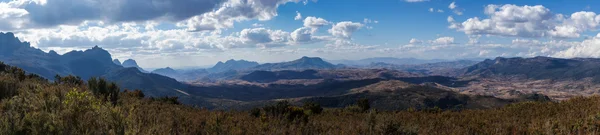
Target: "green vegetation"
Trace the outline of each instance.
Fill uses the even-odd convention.
[[[359,100],[355,105],[342,109],[324,109],[317,103],[307,102],[299,107],[284,101],[247,111],[227,111],[209,110],[183,105],[178,102],[176,97],[148,98],[139,90],[126,90],[119,92],[117,86],[101,78],[93,78],[86,82],[75,76],[58,77],[54,83],[34,75],[27,75],[23,70],[0,63],[0,134],[588,134],[600,132],[600,96],[574,98],[563,102],[526,102],[511,104],[502,108],[478,110],[420,110],[410,109],[402,111],[377,111],[370,108],[370,102],[365,99]]]

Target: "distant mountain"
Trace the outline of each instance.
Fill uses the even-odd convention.
[[[54,50],[47,53],[35,48],[31,47],[28,42],[22,42],[11,33],[0,33],[0,61],[3,61],[8,64],[22,68],[28,72],[37,74],[45,78],[53,79],[55,75],[65,75],[74,74],[86,79],[87,79],[93,76],[100,76],[119,66],[113,63],[112,60],[111,55],[105,50],[96,46],[91,49],[83,51],[73,51],[66,53],[63,55],[58,55]]]
[[[373,58],[369,58],[357,60],[329,60],[329,62],[336,64],[341,64],[351,66],[364,66],[369,65],[372,63],[385,63],[397,65],[412,65],[430,63],[441,62],[446,61],[448,60],[443,60],[437,59],[427,60],[412,58],[404,58],[384,57],[377,57]]]
[[[282,71],[274,71],[276,72],[268,71],[255,71],[249,74],[242,76],[240,79],[251,82],[271,82],[284,79],[317,79],[322,77],[320,77],[315,75],[319,72],[315,70],[294,71],[292,70],[284,70]]]
[[[377,83],[358,88],[351,89],[347,94],[334,96],[305,98],[298,100],[300,103],[309,101],[316,102],[325,107],[344,107],[352,105],[356,103],[358,99],[368,99],[373,108],[384,110],[398,110],[407,109],[412,107],[416,109],[424,109],[437,107],[444,109],[490,108],[499,107],[516,101],[518,100],[508,100],[485,96],[473,96],[463,95],[447,89],[436,87],[425,84],[412,84],[400,81],[392,80],[388,81],[381,81]]]
[[[199,80],[205,76],[209,74],[209,73],[207,70],[203,69],[194,69],[182,70],[178,70],[168,67],[164,68],[162,68],[153,70],[152,73],[161,75],[173,78],[179,81],[194,81]]]
[[[156,74],[143,73],[135,68],[131,67],[132,68],[124,68],[116,70],[112,70],[112,71],[102,76],[109,80],[117,82],[122,88],[132,89],[139,89],[146,93],[150,96],[156,97],[167,96],[167,95],[172,96],[180,95],[181,93],[175,91],[174,89],[185,90],[186,86],[174,79]]]
[[[409,72],[413,73],[417,73],[425,75],[436,75],[455,76],[459,75],[458,71],[463,68],[471,66],[476,64],[480,62],[481,61],[465,60],[459,60],[455,61],[450,61],[430,63],[423,64],[409,65],[399,65],[381,62],[373,63],[367,66],[361,66],[358,68],[384,68],[389,69],[400,70]]]
[[[180,96],[183,94],[174,89],[186,90],[188,86],[178,82],[174,79],[155,74],[142,73],[135,68],[125,68],[116,64],[113,60],[109,52],[97,46],[84,51],[73,51],[60,55],[53,51],[46,53],[38,49],[31,47],[28,42],[22,42],[11,33],[0,33],[0,61],[12,66],[16,66],[22,68],[27,72],[37,74],[47,79],[53,80],[55,75],[76,75],[86,80],[92,77],[104,77],[119,84],[122,88],[135,89],[141,89],[145,94],[158,97],[167,96]],[[133,65],[136,67],[135,61],[130,60],[123,63]],[[186,103],[194,103],[199,101],[190,99],[186,99]],[[192,98],[188,96],[186,98]]]
[[[305,56],[301,58],[293,61],[277,63],[268,63],[257,66],[251,69],[258,70],[293,70],[314,69],[333,69],[337,67],[336,65],[329,63],[318,57],[307,57]]]
[[[168,67],[164,68],[160,68],[152,71],[151,73],[153,73],[166,76],[170,77],[171,76],[179,76],[180,74],[179,72],[174,69],[170,68],[171,67]]]
[[[117,65],[122,66],[122,64],[118,59],[114,59],[113,62],[114,63]]]
[[[541,79],[564,80],[577,80],[587,78],[592,78],[596,82],[600,82],[600,59],[590,58],[580,58],[568,59],[545,57],[523,58],[503,58],[499,57],[493,60],[488,59],[475,65],[462,69],[463,76],[476,76],[483,77],[506,76],[521,76],[532,79]]]
[[[149,73],[149,72],[138,66],[137,62],[135,60],[131,59],[126,59],[128,60],[123,61],[122,66],[127,68],[130,67],[134,67],[141,71],[141,72],[148,73]]]
[[[211,68],[207,69],[207,71],[215,73],[222,72],[230,70],[239,70],[246,69],[260,65],[259,64],[259,63],[251,61],[241,60],[234,60],[232,59],[225,62],[224,63],[220,61],[216,65]]]

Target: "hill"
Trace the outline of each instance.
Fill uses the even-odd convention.
[[[268,63],[260,65],[257,66],[252,68],[252,70],[294,70],[315,69],[333,69],[337,67],[337,66],[323,60],[323,59],[316,57],[307,57],[305,56],[301,58],[293,61],[277,63]]]
[[[302,102],[306,102],[310,101],[318,103],[325,107],[344,107],[349,106],[357,102],[358,99],[368,99],[371,103],[373,108],[376,108],[382,110],[401,110],[411,108],[421,109],[428,108],[438,107],[442,109],[473,109],[477,108],[481,109],[486,108],[494,108],[503,106],[510,103],[516,102],[518,100],[510,100],[500,99],[488,96],[472,96],[460,94],[451,90],[438,87],[434,87],[429,85],[417,85],[395,80],[388,81],[384,81],[358,88],[351,89],[347,94],[337,96],[306,98],[298,101]]]
[[[256,62],[243,60],[235,60],[231,59],[223,63],[224,62],[219,61],[216,65],[211,68],[207,69],[207,71],[215,73],[227,71],[232,70],[239,70],[248,69],[260,65]]]
[[[483,77],[506,76],[522,76],[531,79],[541,79],[564,80],[578,80],[586,78],[591,78],[600,83],[600,70],[597,69],[600,67],[600,59],[590,58],[582,58],[568,59],[545,57],[538,56],[540,57],[528,58],[502,58],[500,57],[493,60],[488,59],[475,65],[466,68],[462,70],[463,76],[476,76]]]
[[[159,74],[165,76],[171,77],[172,76],[178,76],[179,74],[179,72],[174,69],[170,68],[171,67],[167,67],[165,68],[161,68],[153,70],[151,73]]]
[[[149,73],[149,72],[140,67],[135,60],[131,59],[128,59],[124,61],[123,62],[121,65],[126,68],[133,67],[141,71],[141,72],[148,73]]]

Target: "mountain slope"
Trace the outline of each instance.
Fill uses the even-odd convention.
[[[148,73],[149,73],[149,72],[140,67],[135,60],[131,59],[128,59],[124,61],[123,62],[121,65],[126,68],[133,67],[134,67],[141,71],[141,72]]]
[[[388,81],[383,81],[359,88],[352,89],[346,94],[337,96],[323,97],[305,98],[298,101],[301,102],[305,102],[310,101],[319,103],[323,106],[328,107],[345,107],[356,103],[358,99],[367,98],[370,102],[372,107],[383,110],[398,110],[407,109],[412,107],[419,109],[438,107],[442,109],[480,108],[491,108],[500,107],[515,101],[512,100],[507,100],[483,96],[472,96],[464,95],[448,90],[426,85],[419,85],[393,80]]]
[[[268,63],[257,66],[251,69],[258,70],[293,70],[312,69],[332,69],[336,68],[336,65],[330,64],[332,63],[327,62],[320,58],[316,57],[307,57],[305,56],[301,58],[293,61],[277,63]]]
[[[256,62],[243,60],[234,60],[232,59],[225,62],[224,63],[220,61],[216,65],[211,68],[207,69],[207,71],[215,73],[222,72],[230,70],[239,70],[246,69],[260,65]]]
[[[20,67],[29,73],[37,74],[47,79],[53,80],[56,75],[74,75],[86,80],[92,77],[104,77],[119,84],[122,88],[133,89],[141,89],[145,93],[150,96],[160,97],[165,96],[179,96],[183,98],[188,98],[189,96],[182,94],[174,89],[185,91],[190,86],[180,83],[174,79],[156,74],[143,73],[137,69],[139,67],[132,59],[122,63],[126,66],[134,66],[135,68],[125,68],[116,64],[111,57],[109,52],[97,46],[84,51],[72,51],[60,56],[53,51],[46,53],[38,49],[30,47],[29,43],[20,41],[11,33],[0,33],[0,48],[5,49],[10,49],[10,51],[0,50],[0,60],[9,65]],[[190,100],[188,103],[195,103]]]
[[[500,57],[493,60],[488,59],[475,65],[469,67],[462,70],[463,76],[476,76],[483,77],[506,76],[522,76],[526,78],[533,79],[569,80],[578,80],[586,78],[592,78],[596,82],[600,82],[600,59],[588,58],[584,58],[566,59],[546,57],[524,58],[500,58]]]

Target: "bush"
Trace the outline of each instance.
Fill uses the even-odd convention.
[[[178,97],[170,97],[166,96],[168,97],[152,98],[151,99],[152,101],[156,101],[169,104],[180,105],[181,103],[179,102]]]
[[[320,106],[321,105],[315,102],[306,102],[303,104],[303,108],[305,111],[305,113],[309,115],[314,114],[320,114],[323,110],[324,109]]]
[[[261,110],[258,108],[254,108],[249,111],[250,116],[257,117],[259,117],[261,114]]]
[[[363,112],[369,110],[370,108],[370,104],[368,99],[364,98],[360,99],[357,101],[358,108],[359,106],[360,108]]]
[[[0,100],[11,97],[17,95],[18,90],[17,92],[18,85],[16,81],[17,80],[7,79],[0,76]]]

